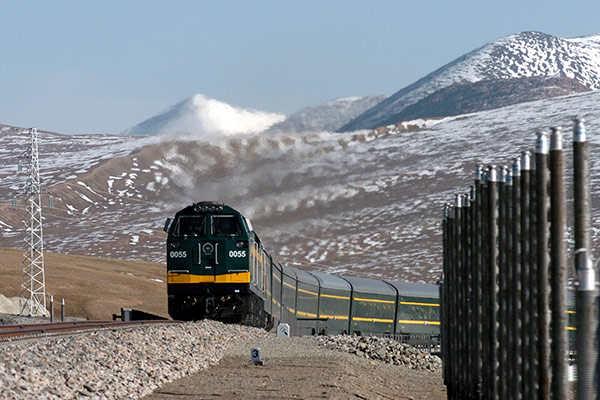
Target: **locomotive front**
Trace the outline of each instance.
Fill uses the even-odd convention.
[[[250,292],[250,270],[249,266],[250,254],[250,243],[253,233],[249,222],[237,211],[227,205],[208,202],[199,202],[178,212],[172,221],[168,218],[164,229],[168,233],[167,244],[167,265],[168,307],[170,316],[175,319],[188,320],[208,318],[237,323],[243,317]]]

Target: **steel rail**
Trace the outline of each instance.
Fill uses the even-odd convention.
[[[182,321],[147,320],[141,321],[78,321],[51,323],[29,324],[0,325],[0,342],[12,342],[41,337],[64,335],[76,332],[86,332],[103,329],[118,327],[118,328],[134,326],[164,324],[175,324],[182,323]]]

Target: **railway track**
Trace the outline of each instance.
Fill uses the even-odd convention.
[[[30,324],[0,325],[0,343],[5,342],[10,342],[54,336],[68,335],[81,332],[87,332],[110,328],[119,328],[131,326],[166,324],[182,323],[182,321],[159,320],[146,320],[144,321],[79,321],[50,323]]]

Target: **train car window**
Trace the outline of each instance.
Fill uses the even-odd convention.
[[[211,227],[213,236],[224,237],[237,236],[241,236],[241,230],[239,222],[235,215],[220,215],[218,216],[212,216],[212,222]]]
[[[177,221],[173,230],[173,235],[176,236],[200,236],[204,235],[205,216],[180,216]]]

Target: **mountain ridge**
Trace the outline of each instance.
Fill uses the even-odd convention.
[[[600,89],[600,34],[568,39],[564,39],[540,32],[528,31],[507,36],[490,42],[461,56],[437,69],[411,84],[399,90],[389,97],[342,126],[338,131],[350,131],[360,129],[369,129],[389,123],[389,116],[399,114],[407,107],[434,93],[455,83],[476,82],[486,80],[509,79],[538,76],[551,77],[557,75],[562,75],[575,80],[592,90]]]
[[[284,120],[271,126],[265,131],[266,133],[299,132],[308,132],[337,131],[340,127],[366,110],[384,100],[388,96],[382,95],[350,97],[334,99],[318,105],[306,107],[295,113],[289,116]]]

